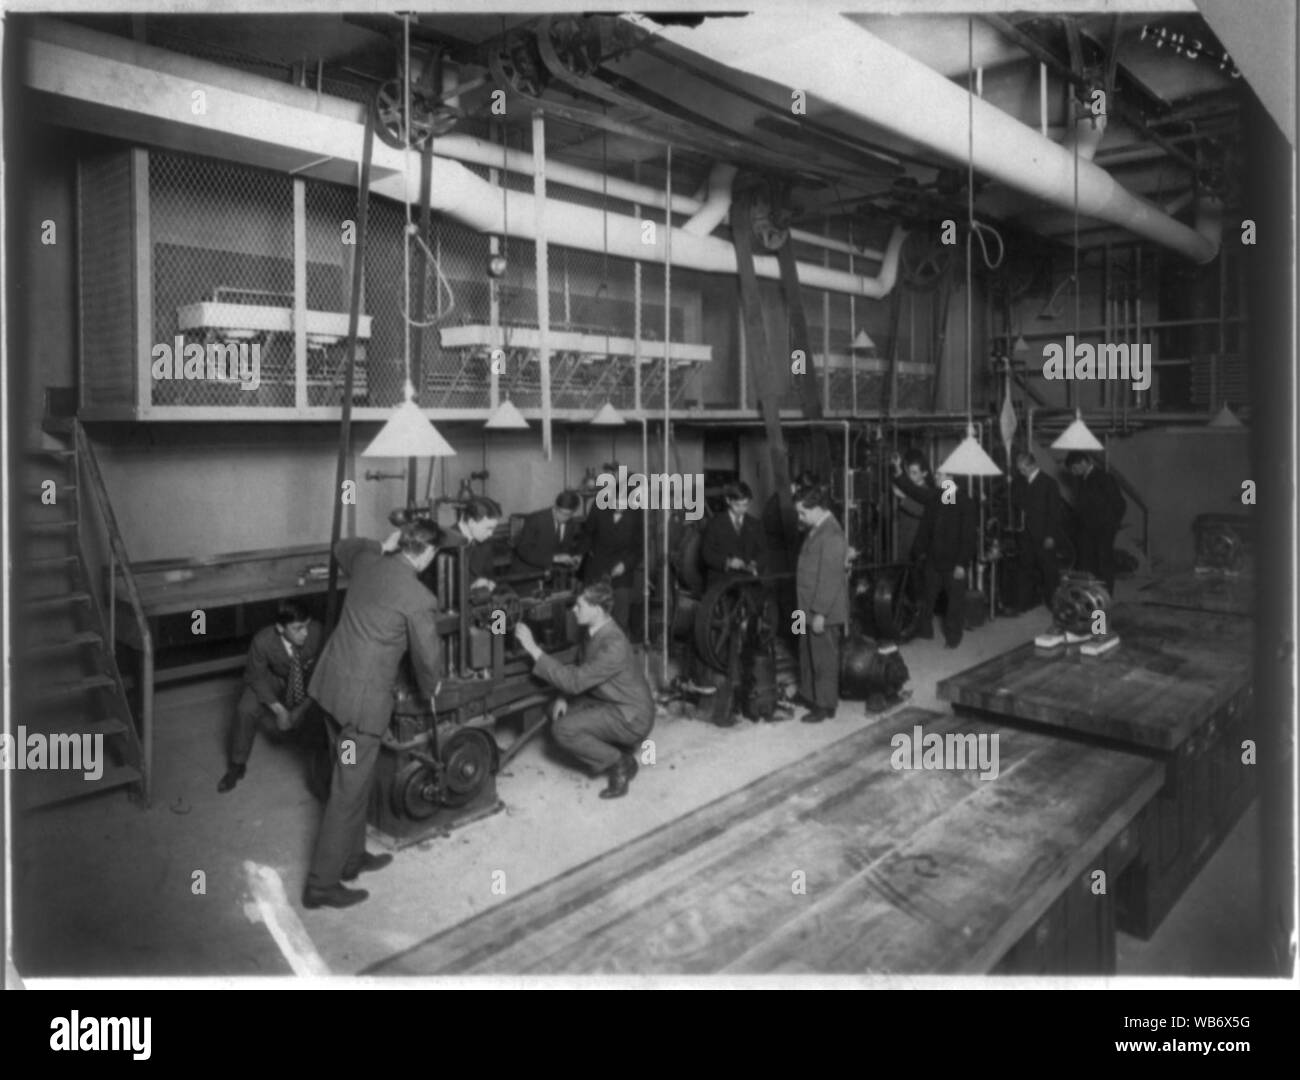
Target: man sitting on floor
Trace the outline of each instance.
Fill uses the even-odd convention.
[[[254,635],[246,663],[243,692],[238,702],[230,736],[228,769],[219,782],[218,792],[229,793],[244,776],[259,722],[273,722],[278,732],[285,733],[298,727],[311,703],[306,694],[307,681],[321,649],[322,628],[296,600],[288,599],[279,604],[275,623]]]
[[[608,787],[599,794],[605,799],[624,796],[639,764],[632,750],[650,733],[655,719],[654,699],[624,632],[613,618],[614,596],[612,587],[604,581],[585,587],[573,605],[578,624],[588,631],[576,664],[564,665],[542,651],[525,622],[518,622],[514,635],[535,662],[534,674],[573,699],[558,698],[552,710],[553,733],[557,742],[586,765],[594,775],[608,774]]]

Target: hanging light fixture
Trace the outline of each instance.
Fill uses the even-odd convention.
[[[1076,418],[1050,446],[1055,450],[1100,452],[1104,450],[1103,444],[1097,440],[1083,421],[1081,410],[1076,410]]]
[[[379,433],[362,453],[361,457],[410,458],[455,456],[456,452],[437,430],[414,401],[414,390],[408,379],[405,388],[405,400],[388,419]]]
[[[874,342],[866,332],[860,329],[851,344],[851,349],[856,352],[859,351],[866,352],[875,350],[876,346]]]
[[[593,426],[610,427],[620,427],[625,425],[626,421],[620,412],[613,406],[611,402],[607,401],[588,423]]]
[[[528,421],[506,395],[503,398],[483,426],[487,429],[496,430],[526,430],[530,428]]]
[[[1012,350],[1012,356],[1018,359],[1022,359],[1028,356],[1031,350],[1023,335],[1019,335],[1015,341]]]
[[[1242,429],[1246,427],[1225,402],[1219,411],[1208,423],[1207,427],[1226,429]]]
[[[1002,471],[985,451],[977,438],[972,415],[972,399],[971,384],[973,364],[972,290],[973,286],[972,255],[972,241],[976,225],[974,215],[973,118],[974,91],[970,83],[973,68],[973,19],[968,21],[968,93],[969,97],[968,160],[968,210],[969,226],[966,247],[966,391],[967,435],[936,471],[950,475],[977,476],[1002,476]]]

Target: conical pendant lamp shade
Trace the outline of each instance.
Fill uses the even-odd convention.
[[[851,345],[852,351],[868,351],[873,350],[877,347],[874,342],[864,330],[859,330]]]
[[[413,400],[413,389],[407,383],[407,400],[395,410],[377,436],[362,453],[361,457],[410,458],[455,456],[456,452],[421,411]]]
[[[973,426],[969,427],[967,436],[945,460],[936,471],[943,474],[969,476],[1001,476],[1002,471],[984,450],[976,438]]]
[[[1090,451],[1097,452],[1105,450],[1103,446],[1090,431],[1082,419],[1081,411],[1076,410],[1076,418],[1050,446],[1055,450],[1078,451]]]
[[[1241,429],[1245,426],[1225,403],[1208,425],[1209,427],[1235,429]]]
[[[1012,350],[1012,355],[1016,358],[1021,359],[1030,355],[1030,347],[1023,336],[1018,336],[1014,343]]]
[[[495,430],[519,430],[528,429],[530,425],[519,410],[507,397],[502,400],[485,423],[485,428]]]
[[[594,426],[623,426],[625,421],[621,413],[608,400],[588,423]]]

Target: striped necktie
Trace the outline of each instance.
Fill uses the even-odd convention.
[[[301,703],[305,696],[305,691],[302,665],[299,650],[291,644],[290,649],[290,668],[288,682],[286,705],[291,709]]]

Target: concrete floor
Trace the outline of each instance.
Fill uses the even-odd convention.
[[[215,785],[224,768],[224,732],[238,688],[237,680],[216,680],[166,690],[158,695],[154,802],[146,811],[113,794],[45,810],[14,821],[15,957],[23,977],[284,976],[294,971],[252,906],[247,862],[274,869],[328,971],[349,975],[873,723],[859,703],[843,703],[836,720],[816,726],[793,723],[718,728],[697,720],[661,716],[654,732],[658,762],[642,769],[628,798],[610,803],[596,797],[603,783],[579,774],[540,738],[525,748],[499,781],[506,810],[450,834],[403,850],[387,870],[363,879],[371,900],[349,911],[304,911],[297,905],[319,817],[319,806],[305,790],[300,759],[292,748],[259,736],[246,779],[231,794],[218,795]],[[1259,817],[1253,806],[1148,943],[1119,935],[1120,975],[1236,976],[1254,968],[1260,861]],[[967,636],[960,650],[947,651],[937,642],[916,642],[903,648],[912,677],[910,704],[947,711],[933,696],[935,682],[1022,642],[1046,627],[1041,613],[997,621]],[[1121,583],[1120,600],[1130,595],[1131,583]]]

